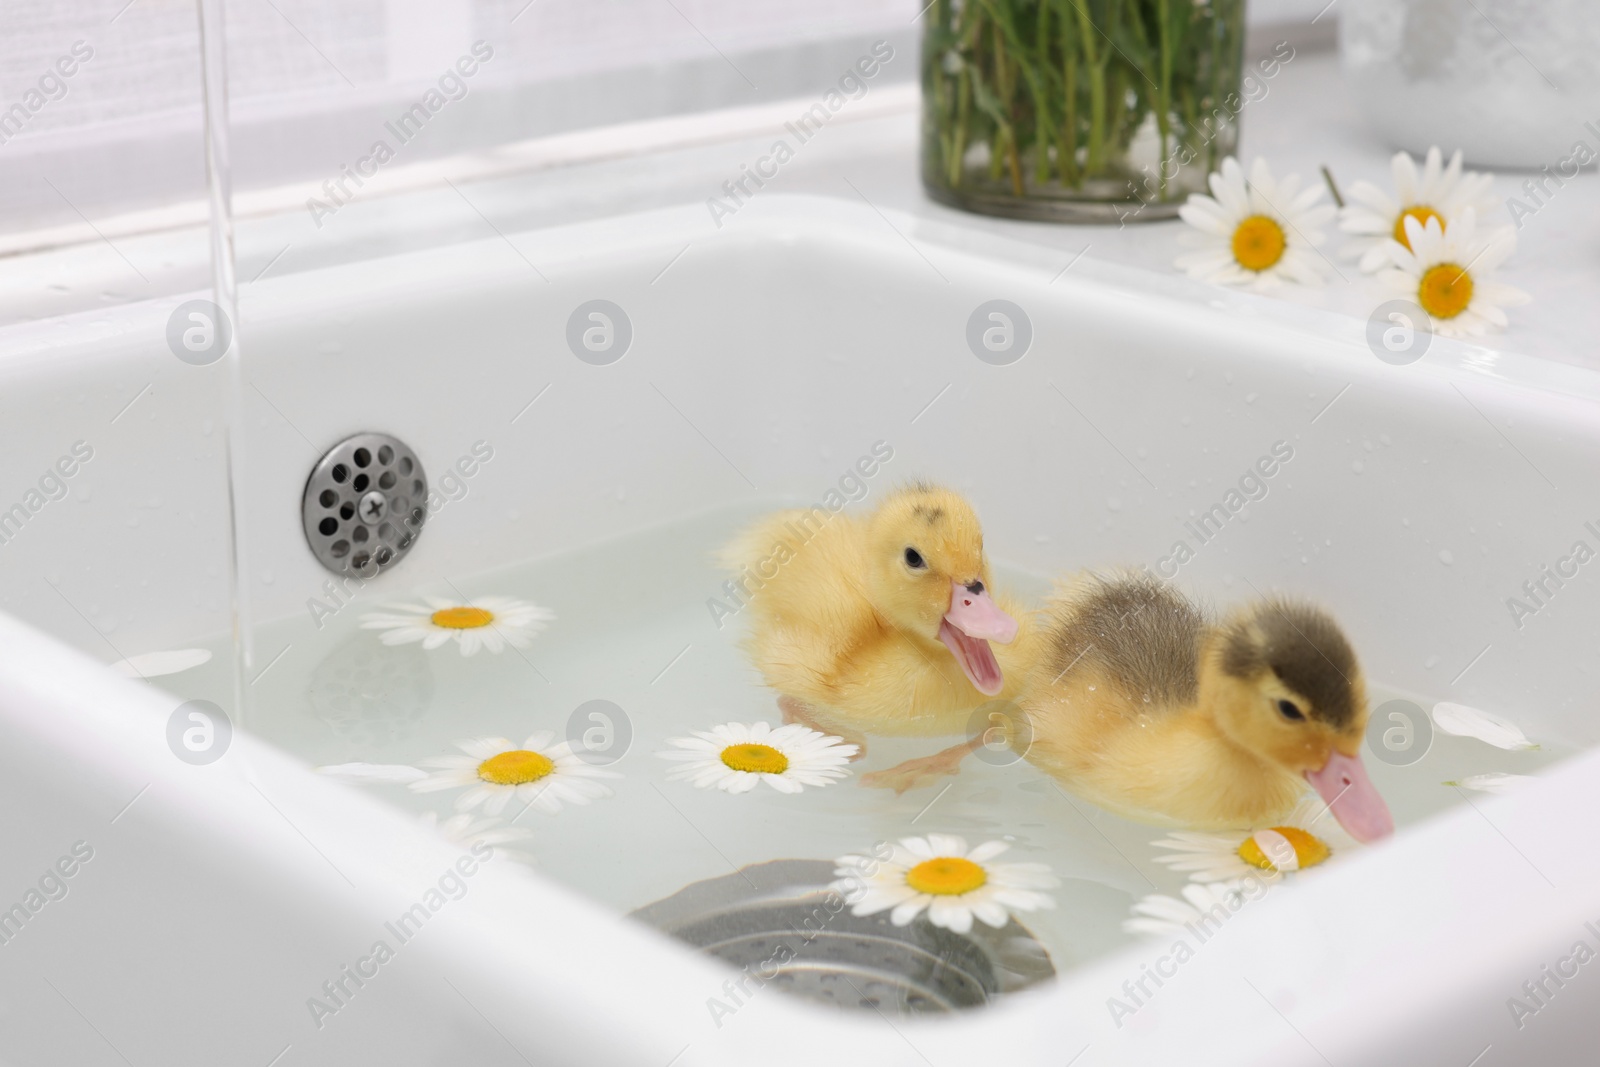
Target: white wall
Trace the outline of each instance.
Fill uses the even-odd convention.
[[[578,128],[810,94],[830,82],[877,37],[913,49],[922,0],[411,0],[230,0],[227,12],[235,190],[329,177],[367,151],[388,122],[421,96],[476,40],[488,43],[495,55],[467,85],[467,93],[404,150],[410,161]],[[0,45],[0,113],[21,102],[30,110],[20,128],[0,131],[0,233],[30,230],[200,198],[204,187],[195,0],[11,0]],[[1315,17],[1327,0],[1252,0],[1249,18],[1256,24]],[[93,54],[58,82],[54,70],[75,48]],[[890,72],[897,79],[915,75],[909,64]]]

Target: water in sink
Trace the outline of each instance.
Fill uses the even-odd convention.
[[[718,629],[706,600],[720,596],[724,576],[713,565],[713,552],[760,510],[746,506],[712,513],[572,553],[408,590],[401,570],[357,592],[331,615],[304,614],[262,625],[254,634],[259,666],[244,727],[315,766],[348,763],[407,764],[456,752],[455,740],[500,735],[518,743],[536,730],[576,736],[594,723],[572,717],[581,704],[605,699],[624,711],[616,742],[631,734],[609,783],[616,795],[549,815],[513,803],[503,815],[533,834],[521,847],[540,871],[623,913],[671,895],[687,884],[774,859],[828,859],[906,836],[939,832],[1012,842],[1003,860],[1046,862],[1061,880],[1056,909],[1021,915],[1062,970],[1133,940],[1121,929],[1133,902],[1150,893],[1176,894],[1186,882],[1153,859],[1165,831],[1110,815],[1065,793],[1027,762],[997,767],[969,758],[958,776],[900,795],[859,785],[860,774],[941,749],[956,739],[872,738],[867,756],[838,784],[788,796],[763,787],[739,796],[666,779],[665,741],[724,722],[781,722],[774,696],[739,650],[737,617]],[[362,615],[427,595],[459,600],[501,594],[550,608],[556,617],[529,647],[463,657],[454,641],[429,651],[418,644],[383,646],[376,632],[359,628]],[[1407,767],[1366,760],[1401,829],[1463,800],[1442,782],[1488,771],[1531,773],[1559,756],[1558,750],[1504,752],[1476,741],[1439,734],[1425,758]],[[182,699],[229,700],[228,655],[213,641],[217,655],[203,668],[153,681]],[[398,785],[357,785],[408,811],[451,814],[456,792],[418,794]],[[997,582],[1021,595],[1043,596],[1049,579],[996,565]],[[1428,708],[1432,700],[1371,683],[1372,705],[1401,696]]]

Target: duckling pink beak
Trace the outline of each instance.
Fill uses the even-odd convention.
[[[1368,777],[1359,756],[1348,756],[1334,751],[1321,771],[1305,771],[1305,776],[1327,804],[1342,827],[1360,843],[1370,843],[1391,835],[1394,829],[1393,818],[1386,804]]]
[[[941,623],[938,636],[950,650],[973,686],[986,695],[996,695],[1003,689],[1003,675],[989,644],[989,639],[1008,644],[1018,633],[1018,621],[998,607],[979,581],[968,585],[953,582],[950,606]]]

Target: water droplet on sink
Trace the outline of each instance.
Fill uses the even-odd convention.
[[[1453,554],[1446,549],[1439,552],[1438,557],[1441,563],[1447,566],[1453,564],[1454,560]]]
[[[1357,460],[1352,463],[1352,471],[1358,475],[1364,472],[1364,462]]]

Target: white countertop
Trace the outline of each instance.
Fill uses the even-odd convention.
[[[243,219],[237,224],[238,273],[247,314],[252,280],[432,245],[528,230],[685,202],[703,202],[770,146],[785,116],[799,113],[810,100],[601,131],[562,139],[556,149],[507,154],[539,162],[538,168],[495,177],[472,177],[483,157],[384,171],[384,178],[419,187],[388,196],[364,191],[318,228],[303,206]],[[1171,276],[1184,224],[1174,221],[1091,227],[1021,222],[965,214],[934,204],[923,195],[918,178],[915,87],[902,82],[877,85],[804,146],[764,189],[866,201],[880,210],[955,222],[1058,250],[1063,269],[1078,255]],[[1480,345],[1600,369],[1593,342],[1600,326],[1600,178],[1591,170],[1570,183],[1525,223],[1503,279],[1533,294],[1532,304],[1511,310],[1511,328]],[[210,287],[204,228],[129,235],[0,260],[0,323],[18,323]],[[1243,158],[1265,155],[1279,176],[1293,171],[1310,178],[1326,163],[1344,189],[1360,178],[1387,185],[1391,151],[1364,124],[1344,91],[1335,55],[1302,49],[1243,114]],[[1287,286],[1255,299],[1290,302],[1367,318],[1383,298],[1374,282],[1337,254],[1342,235],[1334,231],[1323,248],[1338,270],[1321,289]],[[1518,192],[1526,175],[1498,175],[1495,190],[1505,197]],[[715,228],[708,211],[707,242],[738,227],[737,214]],[[537,265],[537,241],[525,240],[518,248]],[[304,189],[279,196],[284,204],[298,203]]]

